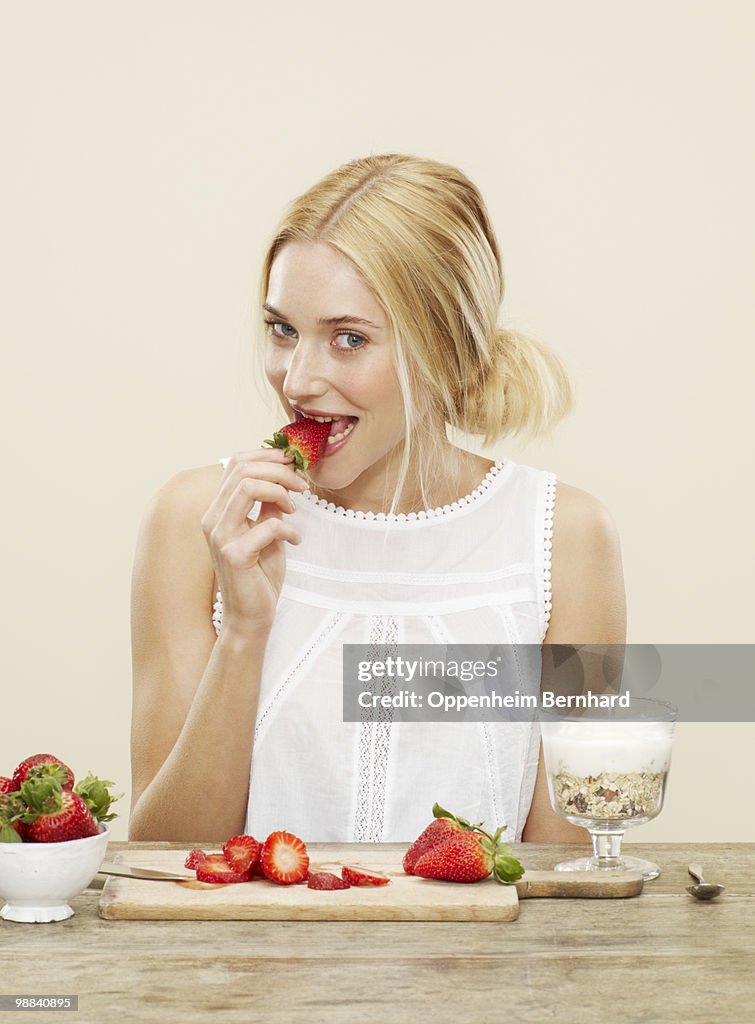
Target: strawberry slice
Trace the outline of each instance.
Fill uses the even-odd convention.
[[[259,862],[262,846],[251,835],[239,835],[231,838],[223,845],[222,850],[229,864],[236,872],[241,873],[248,871],[253,874]]]
[[[348,889],[350,886],[349,882],[330,872],[324,871],[319,871],[310,874],[307,881],[307,887],[311,889],[320,890],[339,890]]]
[[[197,880],[203,882],[236,883],[251,881],[251,871],[240,873],[234,870],[226,859],[223,853],[207,855],[204,861],[196,869]]]
[[[207,853],[199,849],[194,849],[189,852],[184,863],[184,866],[191,869],[195,869],[207,860]]]
[[[259,863],[264,876],[269,880],[277,884],[290,885],[302,881],[308,873],[309,857],[305,845],[301,839],[287,831],[277,831],[270,834],[263,845]]]
[[[263,443],[275,448],[280,448],[284,450],[286,455],[293,456],[295,468],[306,470],[309,466],[314,465],[321,460],[327,448],[327,441],[331,428],[331,422],[322,423],[307,417],[284,426],[273,434],[273,440],[266,439]]]
[[[382,872],[367,869],[357,865],[347,865],[342,867],[341,876],[350,886],[380,886],[388,884],[391,880],[388,875]]]

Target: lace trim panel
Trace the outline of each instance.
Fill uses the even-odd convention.
[[[550,620],[552,607],[551,574],[551,562],[554,512],[557,480],[555,474],[548,472],[546,480],[545,511],[543,537],[543,549],[544,553],[543,562],[542,587],[543,595],[543,637],[547,631]]]
[[[393,707],[378,708],[378,721],[364,721],[370,710],[364,710],[359,729],[358,784],[353,836],[355,842],[381,842],[383,838],[385,813],[385,801]],[[385,646],[398,644],[398,623],[395,616],[376,616],[373,620],[370,636],[368,659],[375,660],[385,657]],[[394,695],[396,691],[396,677],[384,677],[381,687],[381,695]]]
[[[346,518],[370,522],[391,522],[405,524],[415,524],[429,520],[444,519],[449,516],[463,511],[484,495],[506,464],[504,460],[497,460],[480,483],[472,492],[452,503],[444,506],[417,512],[395,514],[382,512],[376,513],[345,508],[323,498],[318,498],[309,490],[304,491],[301,496],[313,506]]]

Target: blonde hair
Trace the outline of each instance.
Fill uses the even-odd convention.
[[[532,436],[548,430],[573,407],[572,389],[562,363],[540,341],[497,325],[505,288],[498,245],[484,202],[477,188],[457,167],[401,153],[360,158],[337,168],[292,202],[268,246],[261,275],[259,313],[266,299],[271,266],[280,249],[288,242],[327,243],[350,261],[383,307],[395,339],[394,362],[404,401],[405,433],[401,464],[389,512],[395,513],[404,489],[415,444],[421,446],[422,458],[415,459],[423,508],[436,506],[439,481],[448,481],[454,470],[442,461],[449,444],[443,424],[483,438],[485,445],[518,432]]]

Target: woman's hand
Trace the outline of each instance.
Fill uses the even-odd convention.
[[[279,449],[261,448],[232,455],[227,463],[218,493],[202,519],[201,525],[210,551],[223,601],[223,632],[245,638],[257,639],[268,634],[272,626],[285,572],[285,541],[295,544],[302,542],[299,533],[283,516],[296,510],[287,490],[305,491],[308,485],[293,471],[292,458]],[[257,521],[249,520],[248,514],[256,501],[262,502]]]

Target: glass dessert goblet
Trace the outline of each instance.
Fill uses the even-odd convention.
[[[676,709],[668,703],[647,698],[632,698],[629,708],[558,709],[540,712],[544,757],[551,803],[556,812],[570,822],[586,828],[592,837],[593,855],[557,864],[554,870],[567,871],[601,870],[612,871],[639,871],[646,881],[658,877],[660,869],[656,863],[621,854],[621,843],[626,828],[649,822],[660,813],[670,764]]]

